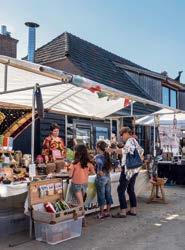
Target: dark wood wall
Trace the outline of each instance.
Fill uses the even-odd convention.
[[[143,75],[142,75],[128,71],[125,72],[139,85],[152,99],[153,100],[160,103],[162,102],[162,85],[161,81],[155,78]]]
[[[185,91],[179,91],[179,107],[180,109],[185,110]]]
[[[60,131],[60,135],[65,141],[65,118],[63,115],[52,113],[46,113],[44,119],[38,119],[36,120],[35,129],[35,155],[37,155],[41,153],[42,144],[45,137],[49,135],[50,131],[50,126],[52,123],[56,123],[61,127]],[[14,140],[14,150],[20,150],[25,154],[30,154],[31,152],[31,125],[30,125],[19,134]]]
[[[35,129],[35,156],[41,153],[42,146],[44,139],[44,138],[48,136],[50,132],[50,125],[53,123],[57,123],[60,127],[60,138],[61,136],[65,142],[65,117],[64,115],[48,112],[49,113],[45,113],[45,115],[44,119],[38,119],[36,120]],[[31,152],[31,125],[24,129],[21,134],[14,139],[14,149],[16,150],[20,150],[25,154],[30,154]],[[109,121],[99,120],[94,120],[82,118],[68,116],[68,121],[72,126],[74,118],[77,123],[82,123],[91,125],[93,128],[92,135],[93,137],[94,131],[94,127],[99,125],[100,126],[105,126],[109,128],[110,124]],[[116,129],[116,125],[114,124],[113,128],[115,133],[117,132]],[[73,131],[71,131],[72,133],[73,135]],[[109,136],[110,138],[110,133]]]
[[[50,125],[53,123],[57,123],[60,127],[60,135],[63,139],[65,142],[65,119],[64,115],[53,113],[46,113],[44,119],[41,119],[40,122],[40,136],[39,140],[41,149],[44,138],[48,136],[50,133]]]

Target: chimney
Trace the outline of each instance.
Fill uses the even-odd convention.
[[[1,33],[2,35],[6,35],[7,33],[7,27],[5,25],[1,25]]]
[[[36,28],[40,26],[36,23],[30,22],[26,22],[25,25],[29,27],[28,42],[28,61],[33,62],[34,62],[35,44],[36,36]]]
[[[11,33],[7,31],[7,27],[5,25],[1,25],[0,42],[0,55],[3,55],[15,58],[17,57],[17,43],[19,41],[11,37]]]

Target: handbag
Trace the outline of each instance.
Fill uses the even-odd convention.
[[[58,159],[62,159],[62,155],[60,150],[56,149],[53,149],[52,152],[52,156],[54,160],[54,161]]]
[[[128,153],[127,152],[126,159],[126,165],[127,169],[131,169],[140,168],[138,167],[142,166],[143,163],[137,149],[135,148],[134,152],[132,153],[134,154]]]

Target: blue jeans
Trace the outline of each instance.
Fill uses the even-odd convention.
[[[71,187],[72,191],[74,194],[81,191],[81,192],[86,193],[87,189],[87,184],[77,184],[71,183]]]
[[[98,204],[100,207],[106,204],[109,205],[113,204],[113,202],[111,192],[111,181],[110,176],[97,176],[95,181],[96,185],[97,193]]]

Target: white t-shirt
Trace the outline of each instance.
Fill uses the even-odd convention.
[[[127,153],[129,153],[133,154],[135,150],[136,149],[137,149],[140,156],[141,157],[143,155],[144,151],[143,149],[134,138],[133,139],[132,137],[127,140],[125,145],[122,150],[122,166],[125,166],[125,170],[126,178],[129,180],[134,174],[138,173],[141,168],[140,166],[140,168],[132,169],[127,169],[126,164],[126,159]]]

